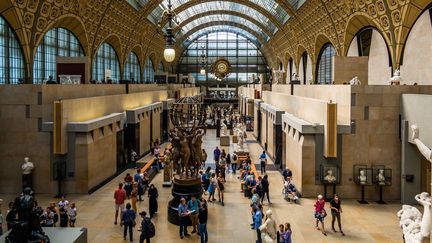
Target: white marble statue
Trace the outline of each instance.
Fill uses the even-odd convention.
[[[266,219],[264,223],[259,227],[263,241],[263,242],[268,243],[273,243],[276,238],[276,234],[277,230],[276,223],[272,216],[272,212],[270,209],[266,211]]]
[[[25,157],[24,160],[24,162],[21,167],[22,169],[22,174],[25,175],[31,174],[34,168],[34,164],[31,162],[30,162],[28,157]]]
[[[398,69],[397,68],[394,72],[393,76],[394,77],[390,78],[389,84],[392,85],[400,85],[402,82],[403,81],[400,75],[400,70]]]
[[[241,149],[245,148],[244,147],[245,140],[244,136],[244,132],[240,131],[242,130],[237,130],[238,146]]]
[[[430,213],[431,201],[430,193],[424,192],[423,193],[416,195],[415,198],[419,204],[423,206],[424,210],[422,215],[418,209],[412,206],[407,205],[403,205],[401,210],[396,214],[400,219],[400,225],[403,231],[404,237],[406,243],[421,243],[430,236],[431,217]]]
[[[221,132],[221,136],[226,136],[228,135],[227,126],[225,123],[226,122],[221,122],[221,129],[220,127]]]
[[[327,169],[327,175],[324,177],[324,181],[327,181],[329,183],[334,183],[336,182],[336,178],[333,174],[333,172],[330,168],[328,171]]]
[[[420,140],[419,139],[419,130],[418,126],[414,124],[414,125],[411,126],[412,132],[412,139],[413,141],[417,146],[420,152],[428,161],[432,163],[432,150],[428,147]]]
[[[365,170],[360,170],[359,181],[361,185],[365,185],[367,182],[367,178]]]
[[[386,183],[386,179],[384,174],[384,170],[383,169],[379,169],[377,177],[378,184],[381,185],[385,185]]]
[[[352,85],[361,85],[361,82],[357,76],[356,76],[351,80],[350,79],[349,84]]]

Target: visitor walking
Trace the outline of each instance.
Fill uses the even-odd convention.
[[[207,160],[208,155],[207,154],[205,150],[206,149],[202,149],[202,160],[203,158],[202,164],[202,168],[205,168],[205,164]]]
[[[315,226],[317,230],[320,230],[318,224],[321,223],[322,229],[321,227],[322,234],[327,235],[325,231],[324,224],[324,219],[327,215],[327,214],[324,207],[325,206],[325,202],[322,195],[318,195],[317,200],[314,205],[314,216],[316,220],[316,225]]]
[[[208,213],[207,202],[204,197],[202,197],[200,205],[199,214],[198,216],[199,220],[199,232],[201,240],[201,243],[204,243],[208,242],[208,237],[207,226],[206,228],[208,217]]]
[[[131,152],[130,159],[132,164],[135,170],[136,168],[137,170],[137,162],[138,156],[136,152],[132,149],[131,148]]]
[[[260,185],[261,195],[261,203],[263,203],[265,194],[267,197],[268,203],[271,204],[269,197],[269,186],[268,175],[266,174],[261,181]]]
[[[132,228],[135,226],[135,217],[136,213],[131,208],[131,204],[129,203],[126,204],[126,209],[123,214],[122,217],[121,225],[124,226],[123,238],[126,240],[128,228],[129,230],[129,234],[130,242],[132,243],[133,241],[133,232]]]
[[[64,207],[61,207],[60,210],[60,217],[59,215],[60,221],[60,227],[67,227],[68,225],[69,218],[67,213]]]
[[[69,226],[71,227],[75,227],[76,220],[77,216],[77,210],[75,204],[76,203],[71,203],[71,206],[69,212]]]
[[[228,153],[227,152],[226,159],[226,173],[229,173],[230,172],[231,164],[232,160],[231,162],[231,155]]]
[[[61,199],[58,204],[58,206],[60,209],[63,208],[66,210],[68,210],[69,205],[69,201],[67,200],[66,199],[64,194],[63,196],[62,194]]]
[[[265,151],[263,151],[259,158],[260,162],[261,170],[261,174],[267,173],[266,172],[266,166],[267,156]]]
[[[124,184],[125,182],[124,189],[125,190],[128,200],[130,197],[130,195],[133,188],[132,186],[133,178],[130,174],[131,173],[127,173],[124,179]]]
[[[127,199],[126,192],[123,188],[123,184],[121,183],[119,183],[118,187],[115,191],[114,193],[115,205],[115,219],[114,224],[117,225],[117,220],[119,211],[120,209],[121,213],[123,212],[124,208],[124,201]],[[119,217],[122,218],[122,215]]]
[[[158,204],[157,200],[158,196],[158,191],[154,184],[151,184],[149,188],[148,195],[149,199],[149,203],[150,217],[151,219],[158,211]]]
[[[42,215],[42,217],[43,221],[42,226],[47,227],[54,227],[54,218],[55,214],[51,209],[50,207],[47,207],[45,212]]]
[[[208,189],[209,194],[208,201],[212,201],[211,202],[215,201],[215,200],[214,196],[217,185],[217,181],[215,177],[216,176],[215,173],[212,173],[210,179],[210,181]]]
[[[232,162],[231,167],[234,174],[236,174],[238,159],[236,154],[233,154],[232,158]]]
[[[140,241],[138,242],[143,243],[145,239],[146,243],[150,243],[150,239],[155,236],[155,227],[150,218],[145,216],[148,214],[144,211],[143,211],[138,214],[142,217],[142,220],[140,228],[138,230],[141,232],[140,237]]]
[[[285,243],[285,239],[284,237],[285,233],[284,226],[285,225],[281,224],[280,223],[279,228],[277,232],[277,243]]]
[[[220,203],[221,201],[222,206],[224,206],[224,183],[225,179],[223,178],[223,174],[224,173],[220,172],[218,177],[217,180],[218,198]]]
[[[142,198],[142,196],[144,192],[143,183],[143,179],[142,174],[140,169],[138,169],[136,174],[134,176],[134,181],[137,185],[137,193],[138,199],[139,201],[143,201]]]
[[[198,227],[198,222],[199,206],[199,202],[196,198],[195,196],[192,196],[187,205],[188,211],[190,212],[189,216],[192,224],[193,230],[191,233],[197,233]]]
[[[219,149],[217,146],[213,152],[214,158],[215,163],[218,163],[219,161],[219,160],[221,153],[220,149]]]
[[[220,173],[222,177],[225,182],[225,178],[226,164],[227,166],[225,157],[223,157],[221,156],[219,163],[219,170],[215,172],[219,175]]]
[[[254,227],[256,231],[257,235],[257,239],[256,243],[262,243],[260,227],[262,223],[262,217],[263,219],[262,210],[262,205],[260,204],[259,203],[258,207],[254,208],[255,213],[254,214]]]
[[[341,201],[338,195],[336,193],[330,203],[331,212],[332,218],[332,230],[335,232],[337,232],[334,227],[335,220],[337,219],[339,230],[343,237],[345,235],[342,229],[341,222],[341,216],[342,210],[341,205]]]
[[[187,218],[189,215],[189,213],[187,209],[186,200],[185,198],[181,198],[180,203],[178,207],[179,221],[179,230],[180,238],[182,239],[186,236],[190,236],[187,231],[187,227],[188,221],[187,223]]]
[[[136,213],[137,211],[137,204],[136,206],[138,192],[137,185],[137,183],[133,183],[133,187],[130,198],[131,200],[132,208]]]
[[[210,184],[211,172],[211,168],[210,166],[208,167],[207,168],[205,172],[204,185],[204,190],[207,191]]]
[[[292,233],[292,232],[291,228],[290,223],[285,223],[285,228],[284,239],[285,241],[283,242],[288,243],[292,243],[291,239]]]

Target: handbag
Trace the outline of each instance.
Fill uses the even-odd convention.
[[[325,209],[324,208],[321,212],[322,217],[325,218],[327,215],[327,213]]]

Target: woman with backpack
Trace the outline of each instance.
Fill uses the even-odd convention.
[[[150,218],[145,215],[148,214],[144,211],[143,211],[138,214],[142,217],[141,227],[140,227],[139,231],[141,231],[140,237],[140,241],[138,242],[143,243],[145,239],[146,243],[150,243],[150,239],[154,237],[155,235],[155,227]]]

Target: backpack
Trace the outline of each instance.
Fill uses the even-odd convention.
[[[153,238],[155,235],[155,227],[153,223],[149,220],[148,225],[148,230],[147,235],[149,238]]]

